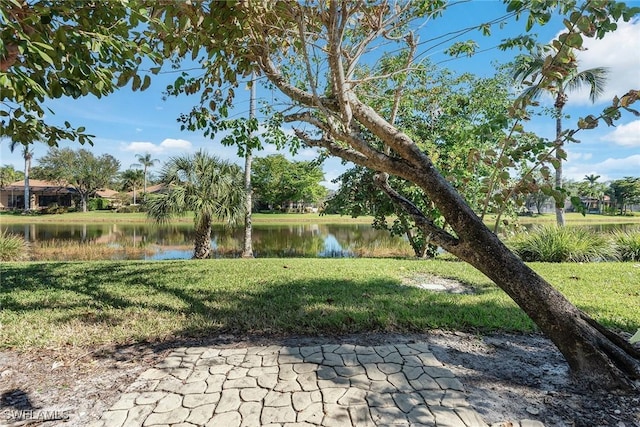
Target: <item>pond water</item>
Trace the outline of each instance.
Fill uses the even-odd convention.
[[[38,253],[59,251],[56,256],[37,255],[36,259],[73,259],[73,248],[80,246],[85,248],[106,247],[113,250],[102,252],[104,256],[96,254],[96,258],[117,259],[147,259],[151,260],[192,258],[194,234],[192,224],[163,225],[141,224],[78,224],[38,223],[34,224],[3,224],[2,229],[13,234],[22,235]],[[370,256],[403,256],[412,254],[406,239],[390,236],[388,232],[376,230],[367,224],[297,224],[293,225],[254,225],[252,243],[255,257],[347,257]],[[238,257],[243,249],[243,228],[231,230],[218,226],[213,228],[212,239],[213,257]],[[68,258],[63,256],[64,251],[68,253]]]
[[[69,260],[132,259],[156,260],[171,259],[184,259],[192,257],[194,236],[193,225],[189,223],[159,226],[149,223],[95,223],[89,224],[65,223],[39,223],[35,224],[8,224],[1,227],[5,231],[22,236],[30,243],[32,260]],[[401,237],[392,237],[388,232],[374,229],[369,224],[316,224],[308,223],[291,225],[253,225],[253,246],[255,257],[377,257],[392,256],[411,257],[413,253],[406,239]],[[243,228],[231,230],[216,226],[212,233],[212,256],[218,258],[231,258],[240,256],[243,246]],[[595,233],[608,232],[637,226],[637,224],[600,224],[585,226]]]

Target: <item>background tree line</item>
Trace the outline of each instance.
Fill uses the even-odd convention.
[[[139,162],[122,171],[120,162],[109,154],[97,156],[87,149],[74,150],[69,148],[60,149],[55,147],[50,149],[46,155],[36,160],[35,165],[30,167],[30,178],[51,181],[74,188],[78,192],[80,209],[87,211],[89,199],[95,197],[98,190],[111,189],[122,192],[130,192],[131,196],[119,196],[120,203],[135,204],[144,203],[148,185],[166,182],[161,174],[155,177],[148,169],[159,162],[148,153],[136,156]],[[254,202],[254,211],[295,211],[304,212],[306,207],[318,207],[325,199],[329,191],[320,183],[325,179],[320,164],[316,162],[288,160],[284,155],[275,154],[264,157],[256,157],[252,171]],[[2,188],[16,181],[24,179],[24,173],[15,169],[11,164],[0,167],[0,184]],[[166,163],[172,163],[173,158]]]

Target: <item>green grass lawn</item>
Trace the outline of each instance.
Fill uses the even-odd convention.
[[[149,221],[145,213],[118,213],[110,211],[91,211],[86,213],[76,212],[54,215],[24,215],[6,212],[0,212],[0,224],[57,222],[62,223],[76,222],[81,223],[99,223],[103,222],[118,223],[140,223]],[[352,218],[348,216],[332,215],[320,215],[316,213],[295,214],[275,213],[253,213],[253,223],[267,225],[274,224],[321,223],[360,223],[371,224],[373,219],[371,216]],[[613,216],[589,214],[584,216],[578,213],[566,213],[566,221],[568,225],[600,224],[617,223],[635,223],[640,224],[640,215],[630,216]],[[519,217],[518,221],[522,224],[555,224],[555,214],[545,214],[540,216],[526,217]],[[193,221],[191,214],[181,217],[177,217],[171,220],[172,223],[189,223]],[[492,228],[495,218],[490,215],[487,219],[487,224]]]
[[[632,216],[625,216],[615,215],[617,216],[594,214],[589,214],[583,215],[579,213],[572,212],[565,214],[566,225],[610,224],[633,223],[640,224],[640,214],[636,213]],[[528,217],[526,216],[518,217],[519,223],[524,225],[529,224],[555,224],[556,220],[555,213],[549,213],[547,214],[539,215]]]
[[[150,222],[145,213],[118,213],[110,211],[91,211],[86,213],[80,212],[75,212],[53,215],[23,215],[6,212],[0,213],[0,224],[33,223],[68,223],[72,222],[79,223],[100,223],[104,222],[115,223],[137,223]],[[329,224],[344,223],[364,223],[369,224],[373,221],[371,216],[352,218],[348,216],[332,215],[320,215],[316,213],[296,214],[290,214],[278,213],[274,214],[254,213],[252,217],[252,223],[265,225],[276,224],[321,223]],[[172,218],[171,223],[192,223],[194,218],[190,215]]]
[[[183,337],[215,336],[220,333],[315,334],[334,334],[376,331],[423,332],[433,328],[474,331],[533,331],[536,327],[505,294],[467,264],[454,261],[427,261],[384,259],[284,259],[222,260],[198,261],[31,263],[4,263],[0,268],[0,347],[17,349],[58,348],[65,345],[84,346],[165,340]],[[532,264],[534,268],[545,276],[572,301],[607,326],[631,332],[640,327],[640,268],[634,263],[596,263],[592,264]],[[474,294],[461,295],[429,292],[406,284],[408,279],[419,281],[432,274],[459,280],[474,289]]]

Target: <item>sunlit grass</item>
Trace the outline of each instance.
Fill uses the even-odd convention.
[[[84,346],[165,340],[177,338],[212,336],[222,333],[247,334],[338,334],[364,332],[423,332],[433,328],[479,332],[494,331],[535,331],[535,326],[505,293],[467,264],[453,261],[423,261],[388,259],[220,259],[199,261],[138,262],[4,263],[0,268],[2,283],[0,287],[0,347],[26,349],[69,345]],[[600,263],[596,264],[532,264],[539,271],[581,308],[608,326],[634,332],[640,325],[640,290],[640,269],[632,263]],[[475,291],[464,295],[431,292],[406,284],[408,279],[422,278],[437,275],[458,280]]]
[[[602,224],[623,223],[635,223],[640,224],[640,213],[636,213],[633,215],[612,215],[590,214],[583,215],[575,212],[565,213],[566,225]],[[554,212],[540,215],[518,217],[518,222],[523,225],[530,224],[556,224],[556,217]]]
[[[80,212],[72,212],[56,215],[23,215],[6,212],[0,212],[0,224],[14,224],[45,223],[49,222],[54,223],[101,223],[105,222],[114,223],[142,223],[151,222],[145,213],[121,213],[109,211],[91,211],[86,213]],[[261,225],[278,224],[315,223],[320,224],[368,224],[372,223],[372,217],[368,216],[353,218],[349,216],[333,215],[321,215],[317,213],[292,214],[284,213],[275,213],[271,214],[255,213],[252,216],[252,223]],[[184,216],[172,218],[170,223],[193,223],[193,215],[187,214]]]

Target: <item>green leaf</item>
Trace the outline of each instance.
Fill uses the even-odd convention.
[[[147,89],[150,85],[151,83],[151,79],[149,75],[145,75],[144,78],[143,82],[140,88],[141,91],[143,91]]]
[[[141,84],[141,79],[139,75],[137,74],[136,73],[133,77],[132,88],[133,91],[137,91],[140,88]]]
[[[570,47],[578,49],[582,47],[583,41],[583,40],[582,36],[578,33],[570,33],[567,37],[565,41],[565,44]]]

